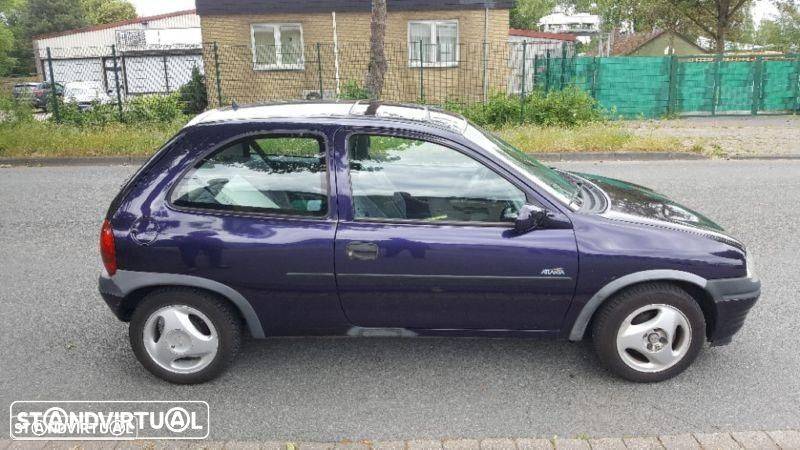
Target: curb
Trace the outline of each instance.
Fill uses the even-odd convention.
[[[773,431],[750,431],[715,433],[691,433],[643,437],[603,438],[582,437],[576,438],[523,439],[519,438],[420,440],[372,441],[368,440],[329,442],[247,441],[185,441],[159,441],[137,440],[119,441],[113,444],[109,441],[18,441],[0,440],[0,449],[7,450],[27,448],[45,448],[49,450],[69,449],[73,450],[103,448],[138,450],[173,449],[237,450],[242,449],[287,450],[539,450],[580,449],[584,450],[601,449],[759,449],[800,450],[800,430],[778,430]]]
[[[709,159],[707,156],[696,153],[672,152],[577,152],[575,153],[529,153],[535,158],[544,161],[652,161],[675,160],[705,160]]]
[[[77,157],[27,158],[0,158],[0,166],[22,166],[41,167],[64,166],[103,166],[126,165],[141,165],[150,157],[130,156],[113,156],[111,157]]]
[[[749,161],[752,160],[764,160],[768,161],[783,160],[800,160],[800,155],[788,154],[779,154],[777,155],[729,155],[724,159]]]
[[[535,158],[542,161],[553,162],[611,161],[674,161],[707,160],[712,159],[704,155],[695,153],[667,152],[585,152],[581,153],[529,153]],[[141,165],[148,160],[149,156],[113,156],[111,157],[88,157],[16,158],[0,158],[0,166],[54,167],[59,166],[114,166]],[[719,159],[732,160],[751,161],[800,160],[800,155],[785,154],[787,155],[729,155]]]
[[[649,161],[672,160],[699,160],[708,159],[705,155],[693,153],[669,152],[586,152],[584,153],[530,153],[534,158],[544,161]],[[49,158],[45,157],[29,158],[0,158],[0,165],[8,166],[52,167],[57,166],[103,166],[126,165],[141,165],[150,157],[136,156],[112,156],[110,157],[55,157]]]

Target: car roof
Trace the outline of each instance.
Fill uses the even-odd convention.
[[[372,118],[438,128],[462,135],[469,123],[463,117],[440,109],[422,105],[404,104],[370,101],[337,102],[306,102],[263,104],[246,106],[235,106],[207,111],[194,118],[187,126],[236,121],[250,121],[292,119],[365,119]]]

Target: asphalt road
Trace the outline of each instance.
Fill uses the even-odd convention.
[[[637,385],[621,381],[601,370],[588,344],[507,339],[283,339],[246,343],[236,365],[223,378],[203,386],[177,387],[157,380],[140,367],[129,350],[126,326],[116,321],[95,291],[99,264],[96,241],[101,217],[120,184],[134,169],[129,167],[0,168],[0,306],[2,310],[0,369],[0,407],[7,408],[13,400],[206,400],[211,404],[212,438],[317,440],[470,437],[605,436],[670,434],[697,431],[796,428],[800,423],[800,313],[798,309],[800,237],[800,161],[695,161],[632,163],[561,163],[566,168],[619,177],[654,187],[718,220],[752,247],[764,285],[764,296],[731,346],[704,350],[692,368],[679,378],[657,385]],[[0,419],[0,436],[8,436],[8,421]]]

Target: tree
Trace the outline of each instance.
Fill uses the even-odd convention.
[[[14,47],[14,36],[10,27],[4,21],[0,20],[0,76],[6,76],[12,72],[16,66],[17,60],[12,54]]]
[[[28,0],[27,8],[22,19],[24,26],[25,37],[29,43],[31,37],[38,35],[69,30],[84,27],[88,25],[83,7],[80,0],[61,0],[57,1],[47,0]]]
[[[520,29],[536,29],[541,18],[549,14],[553,11],[557,4],[557,0],[518,0],[510,13],[510,27]]]
[[[82,0],[82,5],[85,12],[87,22],[91,25],[104,24],[133,19],[138,17],[134,6],[126,0]]]
[[[744,24],[749,17],[747,11],[754,0],[666,0],[674,9],[688,19],[705,35],[712,39],[715,43],[715,53],[724,53],[726,41],[731,31]]]
[[[370,94],[371,99],[376,99],[380,98],[384,83],[385,74],[387,70],[388,66],[386,59],[384,46],[386,30],[387,4],[387,0],[372,0],[370,51],[370,58],[366,76],[365,77],[365,87]]]
[[[760,45],[775,50],[787,52],[796,52],[800,51],[800,2],[789,0],[779,0],[776,5],[779,13],[777,17],[771,20],[763,20],[756,32],[755,42]]]

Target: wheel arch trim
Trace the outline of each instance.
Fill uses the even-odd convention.
[[[261,322],[249,301],[236,290],[224,284],[205,278],[187,275],[119,270],[113,277],[108,277],[105,273],[101,278],[101,291],[121,297],[126,297],[131,293],[143,288],[160,286],[193,287],[210,291],[220,295],[229,301],[238,309],[245,321],[252,337],[259,339],[264,339],[265,335]]]
[[[583,339],[586,330],[592,318],[601,305],[609,298],[624,288],[637,284],[650,281],[677,281],[689,283],[702,289],[706,290],[708,280],[692,273],[682,271],[681,270],[651,270],[632,273],[613,280],[604,286],[597,292],[592,297],[582,308],[578,316],[572,326],[569,336],[569,341],[579,341]]]

